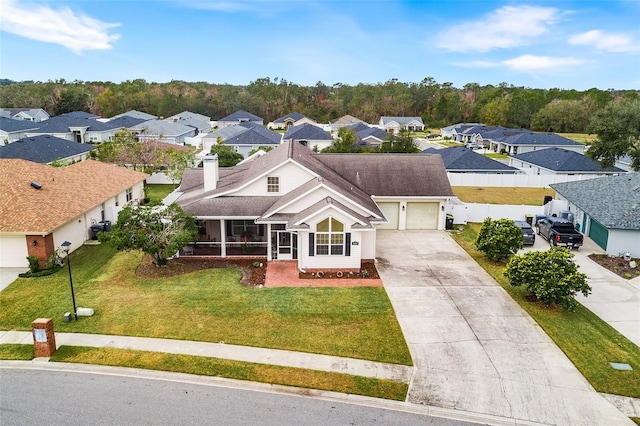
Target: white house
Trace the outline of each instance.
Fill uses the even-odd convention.
[[[381,116],[379,123],[379,127],[389,133],[397,133],[401,130],[414,131],[423,131],[425,127],[421,117],[397,117]]]

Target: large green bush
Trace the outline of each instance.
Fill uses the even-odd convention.
[[[504,274],[512,286],[519,286],[524,285],[529,293],[547,306],[556,304],[569,311],[574,311],[577,303],[574,297],[579,291],[585,296],[590,295],[591,288],[587,283],[587,278],[586,274],[579,272],[577,264],[571,259],[575,256],[567,248],[561,247],[552,247],[546,251],[531,251],[519,256],[513,256],[509,261]]]
[[[522,231],[513,220],[507,219],[503,219],[493,220],[489,217],[484,220],[475,243],[476,248],[484,253],[490,260],[499,261],[507,259],[523,247],[524,241]]]

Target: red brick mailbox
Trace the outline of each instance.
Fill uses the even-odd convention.
[[[32,330],[34,345],[35,357],[51,357],[56,351],[56,345],[53,324],[53,320],[49,318],[38,318],[32,322]]]

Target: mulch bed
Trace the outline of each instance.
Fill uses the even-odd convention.
[[[167,266],[157,267],[153,264],[149,256],[145,256],[143,260],[136,270],[136,275],[151,278],[166,278],[206,269],[219,268],[235,268],[242,271],[242,276],[240,283],[246,286],[255,286],[264,285],[266,273],[266,262],[262,261],[257,262],[263,266],[253,266],[256,259],[217,259],[213,260],[209,259],[178,258],[169,260]]]
[[[379,279],[378,271],[375,266],[374,262],[362,262],[361,265],[360,272],[356,273],[343,273],[341,278],[337,275],[337,271],[327,272],[323,272],[322,277],[318,276],[317,273],[311,272],[299,272],[299,278],[304,279]]]
[[[638,257],[630,260],[636,262],[636,268],[631,268],[630,261],[625,261],[624,258],[602,254],[590,254],[589,258],[600,265],[623,278],[630,279],[640,276],[640,260]]]

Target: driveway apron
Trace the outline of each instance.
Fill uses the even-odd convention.
[[[445,231],[377,231],[378,270],[395,311],[415,364],[414,374],[409,389],[408,402],[494,415],[522,421],[559,425],[632,424],[630,420],[596,392],[561,351],[530,317]]]

